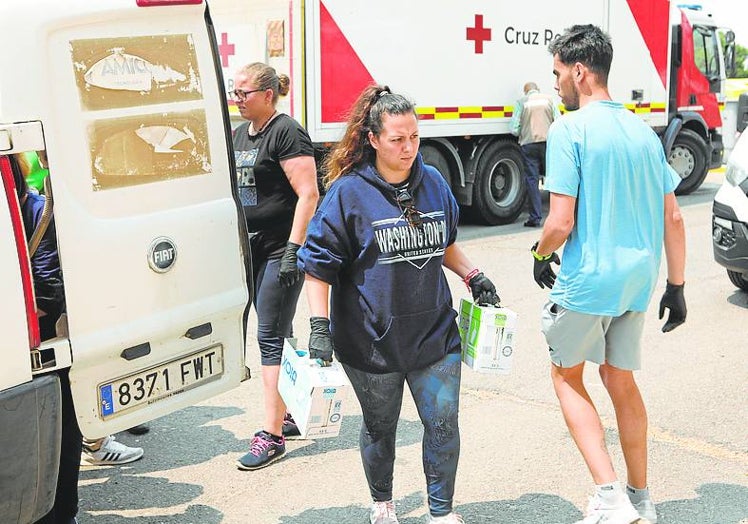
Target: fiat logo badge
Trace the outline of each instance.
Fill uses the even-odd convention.
[[[164,273],[168,271],[174,266],[177,256],[177,250],[173,241],[166,237],[158,237],[151,244],[148,251],[148,262],[151,269],[158,273]]]

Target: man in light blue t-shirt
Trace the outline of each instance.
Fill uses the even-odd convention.
[[[552,380],[569,430],[585,460],[597,488],[582,524],[604,522],[628,524],[644,518],[655,524],[658,518],[647,487],[647,414],[632,371],[640,368],[641,340],[645,312],[657,282],[663,243],[667,257],[668,277],[666,290],[660,303],[660,319],[667,307],[670,315],[662,331],[670,331],[685,321],[686,307],[684,296],[685,230],[674,192],[680,180],[668,165],[659,138],[641,119],[611,99],[606,85],[613,54],[610,38],[595,25],[572,26],[548,47],[554,58],[555,86],[567,110],[572,111],[551,125],[547,141],[547,163],[546,188],[550,193],[550,211],[539,242],[533,248],[535,281],[542,287],[552,288],[550,300],[543,310],[542,323],[552,361]],[[606,448],[602,424],[582,380],[585,361],[598,363],[604,384],[614,405],[627,469],[627,484],[625,493],[618,481]],[[555,250],[566,242],[558,278],[550,265],[560,262]]]

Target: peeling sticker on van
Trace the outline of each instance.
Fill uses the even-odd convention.
[[[201,100],[203,95],[193,36],[189,34],[176,34],[75,40],[69,41],[72,63],[82,108],[86,110],[102,110],[174,102]]]
[[[91,167],[93,190],[102,190],[212,173],[206,117],[203,109],[183,112],[171,112],[96,120],[89,125],[88,134],[92,163]]]
[[[177,149],[171,149],[175,145],[186,140],[190,140],[195,143],[194,134],[186,127],[181,131],[173,127],[167,126],[150,126],[143,127],[135,131],[138,136],[143,140],[154,147],[154,152],[159,153],[182,152]]]
[[[150,91],[153,85],[175,84],[186,80],[187,76],[165,65],[153,64],[141,57],[125,53],[123,48],[114,48],[111,55],[98,61],[84,74],[84,78],[88,84],[106,89],[140,91]]]

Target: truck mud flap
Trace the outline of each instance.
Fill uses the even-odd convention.
[[[16,522],[22,524],[34,522],[50,511],[54,501],[60,452],[61,412],[60,378],[55,374],[36,377],[31,381],[0,392],[0,490],[0,514],[2,522]]]

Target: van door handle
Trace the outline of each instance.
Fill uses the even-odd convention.
[[[212,326],[210,322],[197,326],[188,329],[184,336],[189,339],[193,340],[212,334]]]
[[[121,357],[129,361],[138,358],[148,355],[151,351],[150,343],[146,342],[123,350],[121,353]]]

